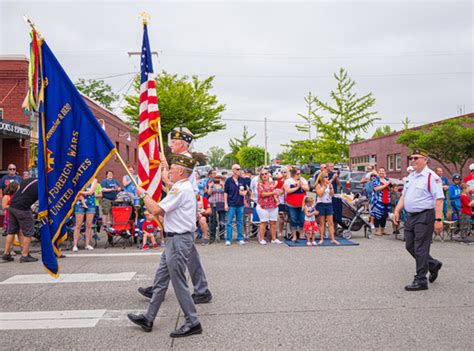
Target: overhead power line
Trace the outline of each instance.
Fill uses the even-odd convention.
[[[261,123],[265,123],[265,119],[261,119],[263,120],[252,118],[254,119],[246,118],[239,119],[235,118],[222,118],[223,121],[238,122],[246,122]],[[272,123],[295,124],[299,124],[303,125],[305,121],[289,120],[280,120],[268,119],[267,117],[266,122],[268,123]],[[404,124],[403,122],[387,121],[375,121],[374,124],[379,124],[383,125],[394,124],[400,125]],[[423,121],[419,122],[410,122],[410,124],[427,124],[433,122],[431,121]]]

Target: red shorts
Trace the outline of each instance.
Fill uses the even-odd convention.
[[[314,233],[318,231],[318,229],[319,229],[316,221],[306,221],[305,220],[303,229],[305,232]]]

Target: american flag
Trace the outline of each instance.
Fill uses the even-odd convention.
[[[152,198],[156,201],[161,200],[162,184],[160,166],[160,157],[158,137],[158,129],[160,117],[155,81],[153,76],[152,55],[149,42],[147,29],[147,25],[145,22],[144,29],[141,59],[141,74],[140,97],[140,105],[139,112],[140,116],[139,135],[138,140],[139,144],[138,151],[139,156],[138,165],[138,176],[140,186],[145,189]]]

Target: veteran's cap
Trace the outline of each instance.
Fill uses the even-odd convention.
[[[172,154],[172,164],[174,164],[187,169],[189,170],[193,170],[196,163],[196,161],[191,157],[181,154]]]
[[[429,156],[427,152],[423,150],[419,149],[415,149],[410,155],[411,156],[416,155],[420,155],[426,157],[428,157]]]
[[[174,128],[170,135],[171,140],[182,140],[188,143],[192,142],[194,136],[190,130],[184,127],[176,127],[178,128]]]

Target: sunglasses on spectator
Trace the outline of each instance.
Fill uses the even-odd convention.
[[[264,176],[268,175],[268,173],[261,173],[262,176]]]
[[[16,168],[8,168],[8,170],[16,170]]]
[[[242,170],[239,168],[234,168],[234,170],[238,171]]]
[[[422,157],[414,156],[413,156],[408,159],[411,161],[416,161]]]

